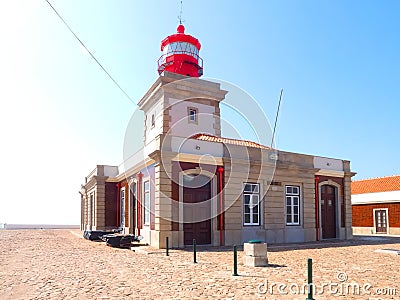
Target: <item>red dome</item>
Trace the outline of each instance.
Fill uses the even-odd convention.
[[[181,23],[177,28],[177,33],[166,37],[161,43],[161,50],[163,54],[158,61],[158,72],[160,75],[163,71],[167,71],[193,77],[200,77],[203,73],[202,60],[199,55],[199,51],[201,47],[200,41],[192,36],[184,33],[185,28]]]
[[[181,23],[177,28],[177,32],[181,34],[183,34],[185,29],[185,28]]]
[[[187,42],[196,46],[197,49],[200,50],[201,46],[200,42],[197,39],[190,35],[184,34],[185,27],[181,24],[177,27],[177,33],[169,36],[162,40],[161,45],[161,52],[167,44],[175,42]]]

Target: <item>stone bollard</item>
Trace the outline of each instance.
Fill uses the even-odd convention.
[[[267,249],[267,244],[257,240],[258,241],[249,241],[248,243],[244,243],[244,251],[245,255],[244,258],[244,266],[258,267],[268,266]]]

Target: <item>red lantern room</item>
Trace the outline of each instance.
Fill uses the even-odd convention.
[[[160,74],[164,71],[171,72],[187,76],[195,77],[199,77],[203,75],[203,62],[199,55],[199,51],[201,46],[198,40],[192,36],[184,33],[185,28],[181,23],[177,28],[177,33],[166,37],[161,43],[161,48],[162,54],[158,61],[158,73]]]

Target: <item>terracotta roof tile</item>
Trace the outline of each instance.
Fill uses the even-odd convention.
[[[375,193],[380,192],[395,191],[400,190],[400,175],[395,175],[393,176],[384,177],[378,178],[374,178],[362,180],[353,181],[351,184],[351,194]]]
[[[191,138],[203,141],[215,142],[220,143],[235,145],[242,146],[257,148],[262,149],[270,149],[270,147],[265,146],[252,141],[241,140],[228,138],[219,137],[207,134],[200,133],[200,134],[193,135]]]

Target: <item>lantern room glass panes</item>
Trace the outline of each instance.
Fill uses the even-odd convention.
[[[243,217],[244,225],[260,225],[259,210],[260,203],[259,192],[259,184],[245,183],[243,190]]]
[[[199,51],[196,47],[195,45],[185,42],[175,42],[169,44],[165,46],[163,50],[163,54],[166,56],[174,54],[186,54],[192,56],[197,59],[198,59],[199,55]]]
[[[298,186],[286,186],[285,188],[286,210],[286,224],[289,225],[300,225],[300,187]]]

